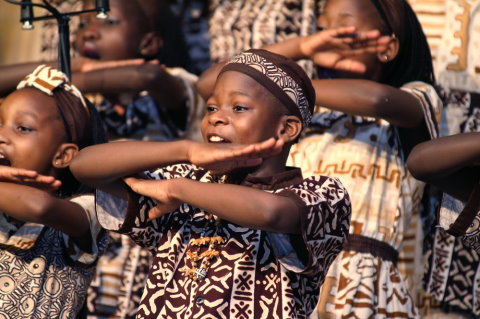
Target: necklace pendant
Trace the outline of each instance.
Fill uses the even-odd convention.
[[[204,280],[206,278],[207,274],[207,272],[205,268],[200,267],[195,270],[195,274],[198,280]]]

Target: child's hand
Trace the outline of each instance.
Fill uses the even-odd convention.
[[[216,174],[228,173],[234,169],[244,167],[251,167],[260,165],[264,159],[279,154],[282,150],[285,142],[281,139],[271,138],[263,142],[249,145],[244,145],[225,143],[216,144],[212,143],[193,143],[188,154],[189,162],[207,169]]]
[[[33,187],[44,190],[48,192],[54,191],[58,189],[61,185],[60,181],[55,179],[55,177],[51,176],[40,175],[35,171],[1,165],[0,166],[0,181],[5,182],[11,182],[25,185]]]
[[[316,64],[325,68],[341,70],[359,73],[365,72],[366,68],[364,64],[351,58],[354,56],[369,53],[376,53],[385,51],[391,38],[390,36],[382,36],[378,30],[373,30],[366,32],[356,32],[356,27],[344,27],[342,28],[332,29],[321,31],[306,37],[300,42],[300,49],[303,55],[310,58]]]
[[[175,180],[146,180],[129,177],[124,179],[125,183],[135,192],[144,196],[150,197],[156,201],[157,205],[148,211],[149,218],[154,219],[162,216],[175,210],[180,206],[181,202],[171,197],[168,190],[170,184],[175,182]]]

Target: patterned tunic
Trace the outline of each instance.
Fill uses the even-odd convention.
[[[217,62],[227,59],[245,50],[252,48],[259,48],[265,45],[282,41],[295,36],[313,34],[316,30],[316,21],[320,8],[320,4],[324,0],[212,0],[210,5],[212,16],[209,22],[210,26],[209,32],[211,37],[210,52],[212,61]],[[313,64],[303,60],[301,64],[309,74],[313,74]]]
[[[428,245],[427,256],[429,261],[425,277],[426,290],[433,300],[429,303],[435,305],[437,309],[429,309],[429,313],[436,313],[439,319],[439,313],[446,313],[443,318],[451,318],[453,313],[462,314],[466,318],[480,318],[480,287],[478,280],[480,273],[480,252],[466,246],[462,237],[453,237],[440,227],[435,227],[432,231],[433,236],[431,236],[432,243]],[[451,90],[445,90],[441,93],[445,101],[445,119],[443,135],[458,134],[462,132],[480,132],[480,94]],[[443,198],[440,223],[448,227],[448,223],[444,219],[450,211],[458,214],[463,208],[464,204],[447,195]],[[476,231],[469,230],[472,239],[478,241],[478,227]],[[478,225],[478,215],[477,220],[473,225]]]
[[[383,120],[348,115],[335,111],[324,110],[315,114],[311,125],[318,134],[312,134],[293,147],[290,156],[290,163],[296,166],[300,166],[306,175],[323,174],[338,177],[351,194],[353,208],[350,234],[365,236],[368,241],[376,240],[377,245],[384,246],[393,256],[386,258],[382,253],[377,254],[367,251],[346,250],[341,253],[330,269],[322,289],[318,311],[320,318],[391,318],[396,313],[398,318],[416,318],[418,314],[411,296],[395,262],[397,252],[402,249],[413,216],[417,213],[419,201],[422,195],[423,184],[415,180],[407,171],[399,137],[399,132],[394,126]],[[417,97],[422,104],[427,125],[432,135],[436,136],[438,122],[442,104],[434,89],[430,86],[421,82],[412,82],[402,88]]]
[[[205,211],[186,204],[181,205],[180,209],[158,219],[148,220],[146,214],[155,202],[143,197],[139,198],[140,211],[130,209],[127,213],[119,206],[122,202],[102,192],[97,192],[97,211],[100,223],[106,228],[126,232],[139,244],[150,249],[154,255],[153,267],[151,268],[137,318],[305,318],[315,309],[319,288],[330,264],[341,249],[349,228],[350,203],[348,195],[338,180],[323,176],[317,176],[302,180],[300,170],[294,169],[266,179],[247,177],[242,184],[293,198],[299,206],[301,214],[301,236],[272,233],[242,227],[223,220],[213,228],[208,222]],[[214,233],[223,237],[226,243],[219,245],[220,255],[213,261],[204,280],[197,281],[185,276],[179,271],[182,267],[191,265],[187,255],[190,240],[202,237],[202,233],[210,237]],[[226,178],[213,176],[203,169],[187,164],[178,164],[146,174],[149,178],[162,179],[186,177],[203,182],[223,183]],[[134,201],[127,206],[133,207]]]
[[[82,307],[88,287],[94,273],[96,259],[106,246],[106,237],[96,220],[94,200],[93,195],[82,195],[71,200],[82,206],[88,214],[93,245],[88,253],[81,250],[66,234],[39,224],[27,223],[13,223],[7,214],[0,213],[0,287],[0,317],[5,319],[30,318],[75,318]]]

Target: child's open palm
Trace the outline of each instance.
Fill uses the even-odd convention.
[[[284,143],[282,139],[269,138],[271,139],[258,143],[246,145],[227,143],[213,144],[215,143],[194,143],[190,148],[188,156],[190,163],[207,169],[213,173],[218,174],[222,174],[227,173],[237,168],[258,166],[262,163],[264,159],[279,154],[282,150]]]
[[[355,27],[343,27],[339,28],[319,31],[315,34],[303,38],[300,44],[300,49],[302,53],[316,64],[322,67],[327,68],[359,73],[365,72],[366,68],[364,64],[352,58],[357,55],[368,53],[376,53],[385,51],[391,38],[390,36],[382,36],[378,30],[373,30],[366,32],[356,32]]]
[[[124,179],[125,183],[135,192],[144,196],[152,198],[156,201],[157,205],[150,210],[148,214],[151,219],[160,217],[175,210],[180,206],[181,202],[169,196],[168,187],[170,183],[175,182],[175,180],[148,180],[138,179],[133,177],[129,177]]]
[[[57,190],[61,186],[61,182],[54,177],[50,176],[40,175],[35,171],[12,167],[0,165],[0,181],[5,182],[11,182],[25,185],[33,187],[47,191],[52,191]]]

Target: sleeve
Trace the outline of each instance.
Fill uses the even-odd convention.
[[[87,265],[94,264],[99,256],[103,253],[107,245],[108,240],[107,238],[107,234],[102,228],[98,222],[95,212],[95,199],[93,194],[87,194],[85,195],[77,196],[70,199],[70,201],[80,205],[84,210],[90,223],[90,233],[92,244],[90,251],[86,252],[76,245],[74,241],[69,235],[62,233],[65,245],[66,245],[68,254],[72,260]]]
[[[179,212],[173,212],[156,219],[148,219],[148,211],[156,205],[153,199],[130,192],[128,200],[124,200],[103,191],[97,189],[96,194],[96,211],[97,217],[101,226],[108,230],[128,235],[139,245],[148,249],[153,249],[168,226],[171,215]],[[188,178],[193,178],[198,170],[193,165],[187,164],[178,164],[158,169],[152,172],[148,171],[143,173],[145,179],[162,180],[185,177]],[[184,205],[182,205],[180,210],[184,209]]]
[[[426,83],[417,81],[405,84],[401,89],[411,94],[417,98],[421,104],[424,115],[425,122],[431,138],[437,138],[439,135],[439,126],[441,122],[441,115],[443,107],[443,103],[437,93],[434,87]]]
[[[182,68],[176,68],[167,68],[168,72],[172,75],[182,80],[184,85],[187,96],[187,107],[188,113],[186,130],[181,135],[182,138],[198,141],[202,141],[200,126],[204,111],[204,100],[195,89],[194,86],[199,77],[191,73]]]
[[[291,235],[268,233],[274,251],[281,264],[288,270],[298,273],[325,275],[332,262],[341,251],[348,234],[351,211],[351,204],[349,196],[346,190],[338,179],[324,176],[313,176],[306,179],[299,185],[281,191],[278,195],[290,197],[296,201],[301,213],[301,237]]]

